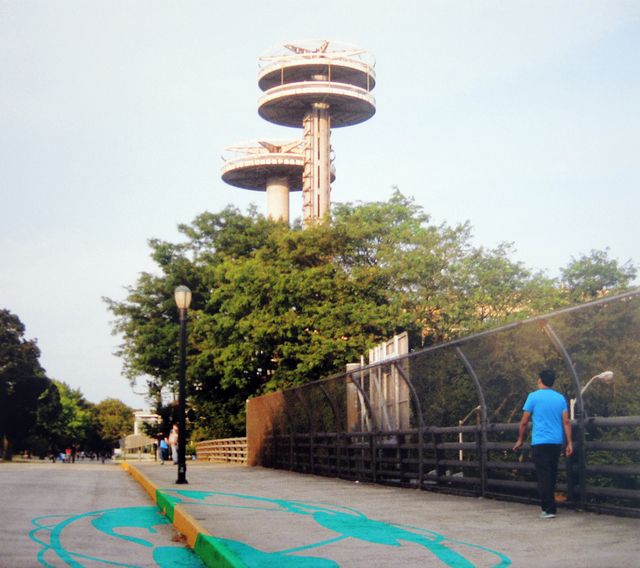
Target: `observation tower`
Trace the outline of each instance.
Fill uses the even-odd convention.
[[[265,119],[275,124],[303,129],[303,139],[282,142],[262,141],[247,143],[227,148],[221,173],[222,178],[227,184],[246,189],[266,191],[268,217],[289,222],[289,191],[303,192],[303,224],[307,226],[320,220],[330,209],[331,182],[335,179],[330,140],[331,128],[355,125],[372,117],[376,110],[374,97],[370,93],[375,86],[374,58],[365,50],[345,43],[325,40],[305,40],[277,47],[259,58],[258,84],[263,93],[258,102],[258,113]]]
[[[304,165],[304,149],[302,140],[293,141],[265,141],[249,142],[226,148],[223,157],[225,161],[221,171],[221,177],[227,183],[233,186],[245,189],[267,192],[267,216],[275,220],[283,220],[289,223],[289,192],[302,190],[302,177]]]
[[[331,172],[331,151],[330,138],[331,128],[355,125],[371,118],[375,113],[375,98],[370,94],[375,85],[374,59],[366,50],[345,43],[325,40],[306,40],[280,46],[259,58],[258,84],[263,93],[258,102],[258,112],[266,121],[285,126],[303,128],[304,152],[304,164],[302,176],[303,208],[303,221],[306,226],[319,220],[330,210]]]

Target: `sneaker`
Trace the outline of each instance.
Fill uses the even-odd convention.
[[[540,514],[540,518],[543,519],[551,519],[556,517],[556,514],[552,513],[544,512],[544,511]]]

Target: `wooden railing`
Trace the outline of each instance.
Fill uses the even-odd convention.
[[[210,440],[196,443],[196,457],[198,461],[206,461],[220,463],[240,463],[245,464],[247,461],[247,437],[233,438]]]

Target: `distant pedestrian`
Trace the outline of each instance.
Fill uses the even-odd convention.
[[[174,424],[168,438],[168,442],[171,449],[172,460],[174,464],[178,464],[178,444],[179,438],[178,425]]]
[[[167,438],[164,437],[160,439],[159,445],[160,461],[162,465],[163,463],[169,459],[169,445],[167,441]]]
[[[555,491],[557,476],[558,461],[562,449],[563,439],[563,432],[567,442],[566,455],[570,456],[573,452],[571,423],[569,419],[566,401],[563,395],[552,389],[556,376],[552,370],[543,370],[537,378],[538,389],[528,395],[523,408],[523,415],[519,424],[519,436],[512,450],[517,451],[523,444],[530,418],[533,417],[532,440],[531,445],[537,480],[541,509],[541,518],[549,519],[556,517]]]

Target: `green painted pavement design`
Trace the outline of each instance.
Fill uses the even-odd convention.
[[[405,543],[411,543],[424,547],[426,556],[431,555],[450,568],[471,568],[477,565],[466,556],[467,552],[480,553],[484,561],[482,566],[505,568],[511,565],[511,560],[501,552],[470,543],[448,538],[436,532],[420,528],[377,521],[354,509],[331,505],[294,500],[272,499],[263,497],[214,491],[172,490],[156,490],[157,507],[136,507],[98,510],[71,516],[53,515],[38,517],[32,521],[36,527],[28,536],[42,547],[37,559],[40,566],[49,567],[55,566],[50,561],[57,558],[72,568],[82,567],[88,562],[135,568],[139,565],[120,562],[117,558],[102,558],[83,550],[68,550],[62,545],[64,531],[71,531],[77,523],[88,522],[95,531],[106,538],[116,538],[127,543],[150,551],[153,560],[159,568],[184,566],[189,568],[202,566],[198,556],[209,566],[284,568],[331,568],[339,566],[334,560],[317,556],[323,547],[347,539],[353,539],[377,545],[399,549]],[[150,534],[157,533],[156,526],[173,522],[176,504],[229,508],[247,511],[254,515],[257,511],[303,516],[336,536],[282,550],[270,552],[259,550],[243,542],[202,534],[198,535],[195,545],[195,555],[186,548],[178,546],[155,546],[151,540],[118,533],[127,528],[145,529]],[[307,556],[310,551],[316,555]]]
[[[291,568],[296,567],[332,568],[338,566],[335,561],[317,556],[303,556],[299,553],[313,551],[316,555],[322,547],[349,538],[383,546],[400,548],[404,543],[414,543],[422,547],[446,566],[453,568],[473,568],[477,565],[465,556],[462,551],[476,556],[481,555],[484,561],[482,565],[494,568],[505,568],[511,565],[511,560],[501,552],[478,545],[450,538],[430,530],[372,520],[356,509],[294,500],[275,499],[225,492],[164,489],[157,491],[157,504],[169,519],[173,519],[175,505],[196,504],[202,506],[229,508],[255,512],[264,511],[306,516],[325,529],[335,533],[335,537],[274,552],[261,551],[245,543],[203,534],[198,535],[195,546],[195,553],[209,566],[228,566],[232,568],[253,567]],[[221,499],[225,502],[215,502]]]
[[[133,568],[142,568],[150,565],[151,560],[160,568],[202,568],[203,564],[193,552],[183,546],[157,546],[150,540],[118,533],[124,529],[145,529],[150,535],[157,534],[156,526],[170,524],[168,518],[162,515],[156,506],[147,506],[98,510],[74,515],[48,515],[35,518],[31,523],[36,526],[29,534],[29,538],[42,547],[37,556],[38,565],[48,568],[61,565],[56,560],[63,562],[66,567],[79,568],[101,564]],[[96,536],[105,539],[117,539],[129,546],[135,546],[134,556],[140,557],[140,564],[125,563],[120,560],[122,546],[95,547],[96,538],[85,539],[79,546],[85,545],[83,549],[70,550],[62,542],[78,542],[78,538],[63,538],[76,530],[81,530],[82,535],[86,535],[87,525],[96,531]],[[99,556],[93,551],[97,548],[111,550]]]

